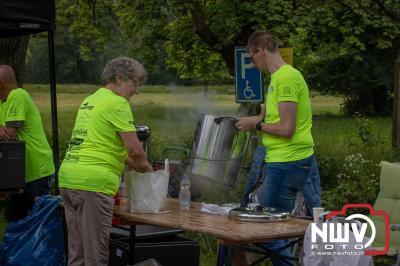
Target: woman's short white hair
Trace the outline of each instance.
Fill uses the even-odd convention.
[[[140,64],[137,60],[127,57],[119,57],[109,61],[104,68],[101,77],[103,85],[116,82],[118,77],[124,81],[128,81],[130,79],[138,81],[140,84],[144,83],[147,78],[147,73],[144,68],[142,64]]]

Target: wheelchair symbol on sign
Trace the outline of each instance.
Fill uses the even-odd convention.
[[[244,97],[247,99],[253,98],[255,95],[252,89],[249,84],[249,82],[250,81],[246,80],[246,88],[245,86],[243,93],[244,91]]]

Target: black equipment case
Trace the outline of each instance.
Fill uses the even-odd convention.
[[[7,190],[17,190],[25,187],[25,142],[21,141],[0,141],[0,190],[4,191]]]

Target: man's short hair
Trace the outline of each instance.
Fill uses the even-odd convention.
[[[3,83],[12,84],[17,83],[16,76],[16,74],[12,66],[11,65],[1,64],[0,62],[0,70],[1,76],[0,78]]]
[[[272,34],[268,32],[264,31],[256,31],[251,34],[249,38],[247,43],[246,50],[249,52],[255,52],[258,48],[267,49],[269,52],[274,53],[278,51],[278,43],[276,37]]]

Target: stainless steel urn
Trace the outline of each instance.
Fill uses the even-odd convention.
[[[234,126],[237,120],[233,117],[219,116],[208,114],[203,114],[198,122],[196,130],[193,139],[191,154],[191,158],[190,173],[192,178],[199,179],[205,178],[212,181],[225,184],[231,184],[236,181],[240,166],[245,144],[245,134],[240,134]]]

